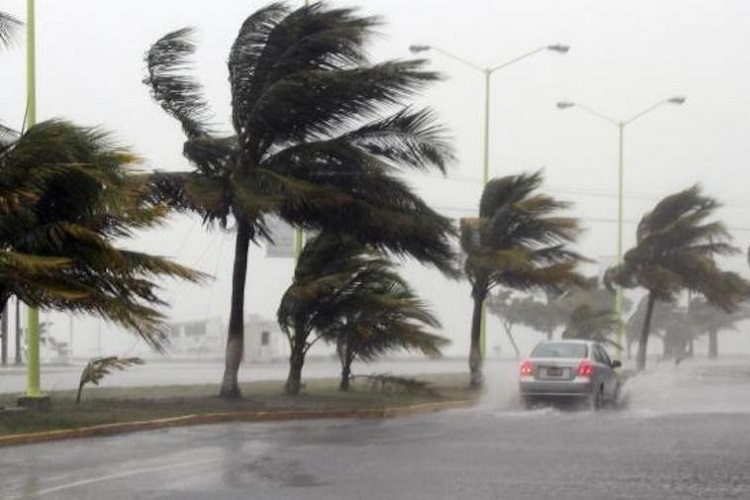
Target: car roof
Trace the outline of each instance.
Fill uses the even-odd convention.
[[[596,344],[600,343],[592,340],[582,339],[553,339],[551,340],[544,340],[539,342],[538,344],[555,343],[561,343],[580,344],[589,345]]]

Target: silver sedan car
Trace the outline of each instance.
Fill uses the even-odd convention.
[[[541,400],[572,400],[581,402],[591,409],[598,409],[607,403],[614,404],[619,396],[620,382],[615,369],[621,366],[620,361],[612,361],[600,343],[584,340],[553,340],[540,342],[533,350],[530,356],[522,361],[520,368],[520,393],[523,403],[528,407]]]

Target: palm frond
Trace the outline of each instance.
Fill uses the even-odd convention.
[[[152,96],[162,107],[166,111],[180,122],[185,133],[190,139],[209,135],[210,129],[208,122],[210,115],[206,102],[202,94],[202,86],[188,73],[192,68],[189,61],[196,47],[193,41],[194,32],[193,28],[183,28],[167,34],[155,42],[145,55],[148,75],[143,82],[150,87]]]
[[[414,111],[408,107],[390,116],[367,124],[354,131],[345,134],[344,139],[377,157],[383,158],[396,166],[405,165],[422,170],[435,167],[444,173],[448,164],[454,160],[453,147],[447,142],[445,129],[437,123],[437,117],[431,110],[425,109]]]
[[[16,35],[22,24],[17,18],[7,13],[0,11],[0,48],[6,47],[12,44],[15,39]]]
[[[76,404],[80,403],[82,391],[86,384],[91,384],[98,385],[105,376],[110,374],[115,370],[122,371],[133,365],[141,365],[145,363],[141,358],[135,357],[124,357],[111,356],[107,357],[100,357],[94,358],[87,363],[80,377],[76,400]]]

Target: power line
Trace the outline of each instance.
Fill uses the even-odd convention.
[[[469,208],[453,206],[434,206],[435,209],[453,213],[458,212],[474,215],[477,215],[477,208]],[[617,224],[619,220],[613,218],[582,216],[577,217],[573,215],[570,217],[574,217],[582,221],[605,224]],[[750,227],[734,226],[728,226],[727,229],[731,231],[742,232],[750,232]],[[630,225],[637,225],[639,221],[629,219],[625,219],[622,223]]]
[[[553,193],[560,193],[594,197],[616,199],[618,195],[613,191],[594,188],[576,188],[561,186],[549,186],[546,190]],[[481,183],[479,177],[446,175],[435,174],[420,172],[408,172],[406,176],[420,177],[443,181],[454,182],[460,182],[474,184],[477,188],[481,188]],[[662,194],[635,192],[630,192],[623,194],[624,199],[655,202],[660,200],[665,196]],[[746,209],[750,209],[750,204],[745,202],[737,201],[729,201],[724,204],[722,208],[728,208],[735,209],[739,208]]]

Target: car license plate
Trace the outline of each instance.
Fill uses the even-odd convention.
[[[554,377],[559,377],[563,375],[563,368],[559,367],[548,367],[546,372],[547,376]]]

